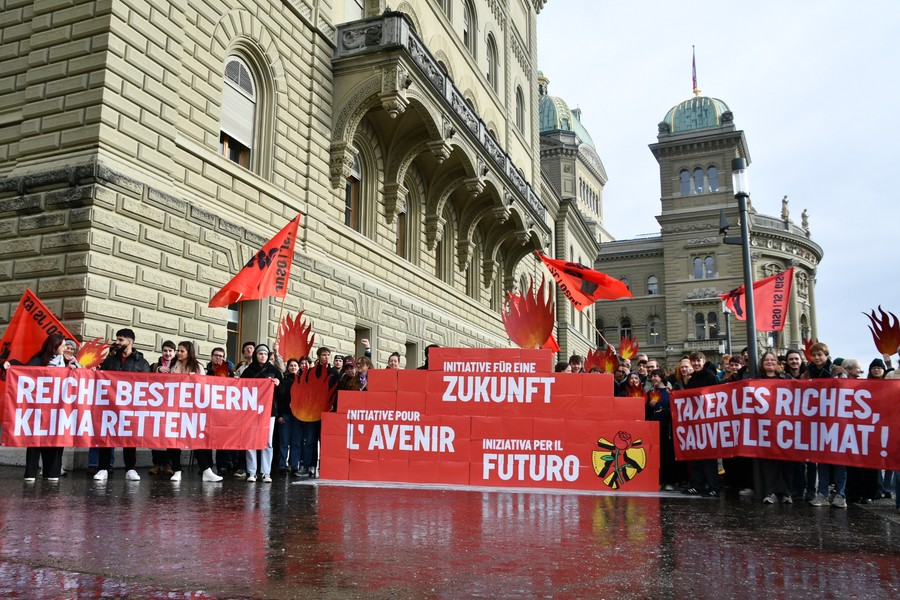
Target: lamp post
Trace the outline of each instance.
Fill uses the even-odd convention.
[[[723,313],[725,321],[726,331],[726,353],[730,355],[732,354],[732,347],[731,326],[730,322],[731,312],[723,303]]]
[[[741,229],[740,242],[742,247],[743,261],[744,291],[748,349],[750,358],[748,367],[751,377],[755,377],[758,373],[758,356],[756,332],[754,295],[753,290],[753,278],[750,247],[749,217],[747,203],[750,193],[746,159],[742,157],[732,160],[732,178],[734,195],[738,202]]]

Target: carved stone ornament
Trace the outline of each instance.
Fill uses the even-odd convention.
[[[383,108],[392,118],[396,118],[405,111],[409,103],[407,99],[407,92],[409,76],[408,72],[397,63],[393,63],[382,68],[382,90],[379,96]]]
[[[706,288],[696,288],[687,294],[686,298],[691,300],[702,299],[716,299],[718,302],[718,297],[721,292],[717,291],[715,288],[710,287]]]
[[[382,29],[382,24],[380,23],[367,23],[360,27],[356,28],[349,28],[342,31],[341,39],[342,49],[346,51],[359,51],[371,47],[381,45]]]
[[[444,140],[438,140],[427,143],[427,146],[439,164],[443,162],[452,154],[452,147]]]
[[[429,249],[433,250],[436,242],[438,242],[442,240],[446,220],[434,214],[430,214],[425,217],[426,240]]]
[[[401,184],[397,183],[384,184],[384,200],[386,221],[390,224],[394,221],[395,216],[406,211],[407,201],[407,197],[409,190]]]
[[[457,242],[457,255],[460,270],[464,270],[471,259],[475,248],[474,242],[468,239],[459,239]]]
[[[333,188],[339,188],[342,183],[350,174],[358,152],[359,151],[345,141],[331,143],[330,156],[330,172],[331,184]]]
[[[482,262],[482,272],[484,284],[485,287],[490,287],[492,284],[499,269],[499,262],[490,257],[485,257]]]

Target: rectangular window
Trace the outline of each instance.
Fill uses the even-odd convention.
[[[359,180],[351,177],[346,180],[345,189],[345,213],[344,218],[345,224],[357,231],[360,231],[359,222]]]
[[[414,342],[407,342],[405,345],[405,349],[406,369],[417,369],[418,365],[418,344]]]
[[[245,168],[250,168],[250,149],[233,138],[223,131],[220,134],[219,150],[221,155]]]

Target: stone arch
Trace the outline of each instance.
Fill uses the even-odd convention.
[[[416,32],[420,35],[422,31],[420,25],[418,18],[413,7],[408,2],[404,1],[397,6],[396,10],[405,14],[411,23]]]

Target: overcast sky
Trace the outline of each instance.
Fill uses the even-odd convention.
[[[691,46],[696,45],[698,82],[703,95],[721,99],[733,110],[736,127],[745,132],[752,162],[749,171],[753,206],[761,213],[779,216],[782,196],[788,195],[791,218],[799,226],[801,211],[808,209],[812,238],[825,249],[816,280],[818,338],[828,344],[833,356],[859,358],[865,369],[877,353],[864,313],[880,305],[900,316],[900,208],[897,201],[900,166],[900,85],[897,44],[900,37],[900,0],[850,2],[797,0],[734,2],[687,5],[667,1],[549,0],[538,17],[539,68],[550,78],[549,93],[582,110],[582,121],[592,136],[610,179],[604,190],[605,228],[619,240],[660,231],[655,217],[660,211],[659,167],[647,146],[656,141],[657,125],[671,107],[691,96]]]

